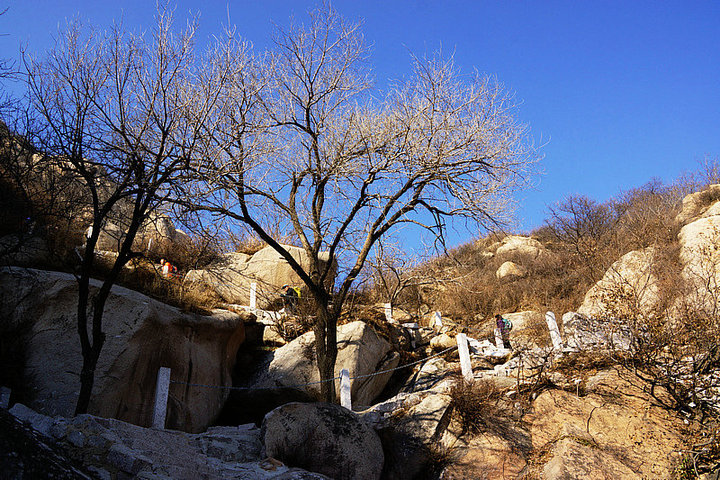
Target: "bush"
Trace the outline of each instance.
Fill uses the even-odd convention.
[[[475,434],[494,429],[500,417],[505,417],[500,405],[502,394],[491,380],[482,380],[471,383],[459,379],[451,388],[450,395],[452,399],[451,404],[453,414],[460,424],[463,433]]]

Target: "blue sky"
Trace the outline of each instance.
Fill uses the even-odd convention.
[[[349,19],[363,19],[363,32],[373,47],[371,60],[379,87],[410,72],[409,52],[422,53],[439,49],[454,54],[456,63],[465,71],[476,70],[496,76],[520,101],[519,118],[530,125],[537,144],[543,144],[542,174],[535,180],[535,187],[520,195],[519,227],[526,232],[541,224],[549,205],[577,192],[601,201],[656,177],[669,182],[684,171],[695,170],[704,156],[720,157],[720,1],[570,1],[351,1],[334,1],[333,6]],[[0,57],[17,57],[21,41],[33,53],[47,49],[63,20],[77,16],[103,27],[123,15],[125,25],[134,30],[151,27],[155,9],[153,1],[53,1],[13,0],[3,2],[9,9],[0,19]],[[257,1],[207,1],[203,2],[177,1],[176,18],[183,18],[189,10],[200,11],[201,37],[218,33],[228,14],[240,34],[261,49],[269,44],[273,22],[287,25],[291,14],[301,19],[313,2],[277,0]],[[471,237],[472,233],[454,235],[452,244]]]

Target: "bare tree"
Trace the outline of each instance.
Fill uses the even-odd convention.
[[[332,379],[337,352],[336,323],[349,292],[377,241],[400,224],[412,224],[442,237],[447,219],[461,217],[475,225],[488,226],[501,222],[507,212],[509,193],[523,183],[537,155],[528,138],[526,127],[515,120],[513,99],[493,79],[477,75],[463,77],[450,61],[439,57],[415,58],[411,79],[394,85],[381,101],[371,89],[370,72],[366,64],[367,50],[358,24],[347,23],[330,6],[311,12],[308,25],[293,24],[288,30],[278,29],[273,50],[259,57],[253,74],[236,78],[237,86],[229,90],[224,126],[210,135],[213,148],[200,168],[204,180],[196,185],[202,197],[195,206],[228,217],[248,226],[285,258],[306,285],[316,305],[315,333],[318,364],[321,379]],[[310,267],[303,268],[271,233],[279,227],[295,237],[310,258]],[[321,395],[329,402],[335,399],[333,382],[324,382]],[[339,262],[339,279],[332,281],[333,264]]]
[[[124,265],[140,253],[133,251],[133,242],[142,225],[171,195],[200,150],[202,135],[215,108],[224,83],[243,56],[239,53],[226,62],[208,61],[228,49],[218,47],[210,50],[206,57],[199,59],[194,47],[195,22],[190,22],[180,34],[172,32],[170,12],[158,12],[156,27],[144,35],[131,35],[118,26],[106,32],[97,32],[72,23],[61,34],[57,43],[42,62],[29,57],[24,58],[31,100],[44,125],[43,137],[36,140],[48,157],[57,161],[57,167],[75,173],[87,201],[86,215],[91,226],[77,273],[79,292],[77,311],[77,327],[83,354],[81,386],[76,413],[87,412],[94,381],[94,373],[105,339],[102,322],[106,300]],[[108,222],[120,222],[124,229],[116,260],[98,289],[90,289],[90,281],[99,235]],[[223,67],[223,71],[203,67],[210,64]]]
[[[375,254],[368,259],[373,289],[384,302],[388,302],[394,307],[398,305],[404,292],[414,290],[418,297],[414,303],[419,307],[419,289],[432,285],[437,285],[445,280],[436,278],[437,274],[422,267],[425,260],[431,256],[427,253],[406,252],[399,241],[391,241],[387,238],[383,238],[376,242]]]

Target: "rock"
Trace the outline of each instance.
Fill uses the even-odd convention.
[[[275,409],[266,416],[262,424],[261,433],[266,453],[269,457],[276,458],[290,465],[326,475],[337,480],[371,480],[379,479],[383,468],[384,458],[382,446],[376,433],[355,414],[338,405],[322,403],[311,404],[291,403]]]
[[[217,311],[211,316],[181,313],[178,309],[161,303],[137,292],[115,285],[107,302],[103,324],[106,340],[96,370],[95,383],[88,412],[107,417],[114,417],[140,425],[151,425],[156,377],[160,365],[172,368],[171,379],[195,384],[229,386],[237,350],[245,337],[242,316],[226,311]],[[0,334],[21,346],[25,361],[21,376],[31,395],[29,399],[17,398],[34,409],[48,415],[72,416],[76,404],[82,358],[76,331],[77,282],[71,274],[33,270],[12,267],[0,269]],[[202,431],[218,414],[227,396],[227,390],[171,384],[167,427],[191,431]],[[91,289],[99,289],[99,282],[92,280]]]
[[[68,457],[64,449],[57,446],[47,438],[40,435],[4,410],[0,409],[0,475],[7,479],[43,479],[50,478],[60,480],[89,480],[97,477],[90,474],[90,469],[85,467],[82,459],[73,459]]]
[[[242,425],[234,427],[213,427],[203,434],[190,434],[174,431],[143,428],[117,420],[101,418],[86,414],[78,416],[69,421],[62,417],[50,418],[51,430],[64,431],[54,440],[38,436],[31,430],[27,430],[19,441],[16,432],[7,429],[6,413],[0,413],[0,466],[9,466],[3,462],[5,450],[4,438],[12,441],[14,449],[24,448],[18,452],[10,452],[22,459],[27,477],[9,477],[14,478],[49,478],[47,473],[52,472],[52,478],[68,479],[91,478],[72,466],[74,462],[92,465],[93,478],[120,478],[190,480],[201,478],[209,480],[223,480],[229,478],[245,480],[281,479],[290,480],[328,480],[325,476],[286,466],[274,459],[262,459],[260,430],[253,425]],[[34,457],[22,456],[36,444],[39,451]],[[53,468],[43,465],[39,471],[36,465],[47,457]],[[38,413],[22,409],[26,416],[31,417]],[[64,474],[58,474],[58,465],[66,469]],[[60,452],[69,458],[59,457],[53,452]],[[13,429],[18,430],[19,422]]]
[[[257,291],[256,300],[258,308],[266,309],[279,299],[281,287],[285,284],[299,286],[304,285],[302,281],[282,256],[271,247],[267,246],[250,257],[246,255],[237,253],[227,254],[218,262],[203,270],[192,270],[186,275],[186,280],[203,283],[212,288],[229,303],[249,305],[251,283],[257,283]],[[310,259],[306,251],[302,248],[289,245],[282,245],[300,265],[307,272],[310,268]],[[321,269],[325,268],[328,260],[328,254],[320,253]],[[335,266],[333,266],[327,282],[334,281]]]
[[[51,428],[54,422],[53,418],[39,413],[24,405],[17,402],[9,411],[12,415],[20,421],[27,424],[37,432],[45,436],[51,436]]]
[[[720,252],[717,247],[720,237],[720,215],[711,215],[694,221],[684,226],[678,236],[680,247],[680,260],[684,264],[682,275],[688,287],[688,294],[681,299],[689,307],[696,310],[709,312],[712,316],[719,306],[716,291],[720,281]],[[720,192],[720,185],[716,185],[718,192]]]
[[[555,480],[578,479],[582,478],[604,480],[626,479],[630,480],[635,479],[640,480],[647,477],[640,476],[629,467],[623,464],[610,453],[603,452],[593,445],[582,444],[571,438],[563,438],[553,445],[552,452],[552,458],[544,467],[544,480]]]
[[[431,390],[405,397],[401,407],[384,422],[385,426],[379,430],[386,456],[385,466],[382,477],[401,480],[417,478],[422,473],[431,468],[438,449],[439,442],[451,420],[451,399],[449,395]]]
[[[500,280],[505,280],[510,281],[521,278],[525,277],[528,271],[522,266],[510,261],[506,261],[498,268],[495,275]]]
[[[138,251],[142,251],[157,257],[166,257],[173,258],[180,251],[186,248],[190,242],[190,238],[185,232],[176,229],[172,221],[168,216],[154,212],[139,230],[133,243],[133,248]],[[107,221],[98,236],[96,250],[111,252],[118,252],[125,237],[125,228],[120,224]],[[87,227],[86,236],[92,232],[92,227]]]
[[[452,379],[454,382],[454,373],[447,362],[441,358],[437,357],[428,360],[420,365],[418,370],[405,383],[403,387],[399,391],[410,393],[423,391],[431,389],[437,386],[443,382],[448,382]]]
[[[481,478],[488,480],[502,480],[514,478],[521,478],[527,464],[525,457],[517,450],[511,442],[499,435],[485,434],[472,440],[469,445],[455,454],[458,458],[452,461],[450,465],[444,469],[440,477],[444,480],[460,480]]]
[[[533,449],[537,450],[550,449],[555,456],[544,466],[545,478],[671,478],[677,460],[675,453],[683,448],[681,421],[674,417],[668,417],[665,410],[657,406],[643,390],[617,373],[603,375],[603,389],[580,398],[574,393],[558,390],[546,390],[534,400],[532,413],[524,418],[529,423]]]
[[[434,337],[430,340],[430,347],[435,351],[442,351],[457,345],[457,342],[455,338],[445,333],[444,333]]]
[[[338,377],[341,369],[348,369],[352,377],[367,375],[382,370],[392,369],[399,364],[399,355],[391,350],[390,344],[379,336],[365,322],[357,321],[337,327],[338,353],[334,374]],[[313,332],[309,332],[276,350],[266,370],[262,371],[250,384],[254,388],[288,387],[320,381],[315,355],[315,336]],[[351,392],[353,405],[362,406],[371,405],[373,400],[378,396],[391,376],[391,372],[382,374],[351,380]],[[320,386],[316,384],[300,387],[320,400]],[[339,392],[339,380],[336,380],[336,391]]]
[[[532,238],[523,236],[517,236],[513,235],[505,238],[497,249],[495,253],[503,256],[518,255],[527,256],[534,259],[548,254],[547,249],[538,241]]]
[[[711,185],[705,190],[701,192],[695,192],[688,195],[683,198],[682,206],[682,210],[676,217],[676,222],[682,225],[698,218],[705,213],[713,206],[717,205],[717,201],[720,200],[720,185]]]
[[[224,253],[219,260],[202,270],[189,270],[185,277],[185,282],[198,283],[211,288],[227,302],[240,304],[249,305],[250,291],[252,280],[249,276],[247,263],[251,256],[243,253],[236,252]],[[270,301],[258,295],[257,300],[261,300],[256,304],[260,308],[266,308]]]
[[[585,296],[582,306],[578,309],[578,313],[590,317],[634,318],[640,313],[650,314],[660,301],[659,294],[658,280],[653,271],[654,258],[656,253],[652,246],[643,250],[629,252],[624,255],[609,268],[602,279],[591,288]]]
[[[570,349],[574,350],[611,349],[628,351],[632,346],[633,337],[631,327],[626,320],[608,319],[591,319],[574,312],[567,312],[562,318],[564,327],[565,345]]]

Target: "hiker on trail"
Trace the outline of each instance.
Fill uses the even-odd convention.
[[[300,289],[296,287],[293,287],[287,284],[282,286],[283,293],[280,295],[283,300],[284,308],[286,308],[290,313],[294,313],[298,302],[300,297]]]
[[[173,272],[173,268],[174,268],[170,262],[164,259],[160,260],[162,274],[164,277],[169,278],[171,277]]]
[[[500,331],[504,346],[508,349],[512,349],[509,338],[509,333],[512,328],[512,324],[509,320],[505,319],[498,313],[495,317],[497,329]]]

